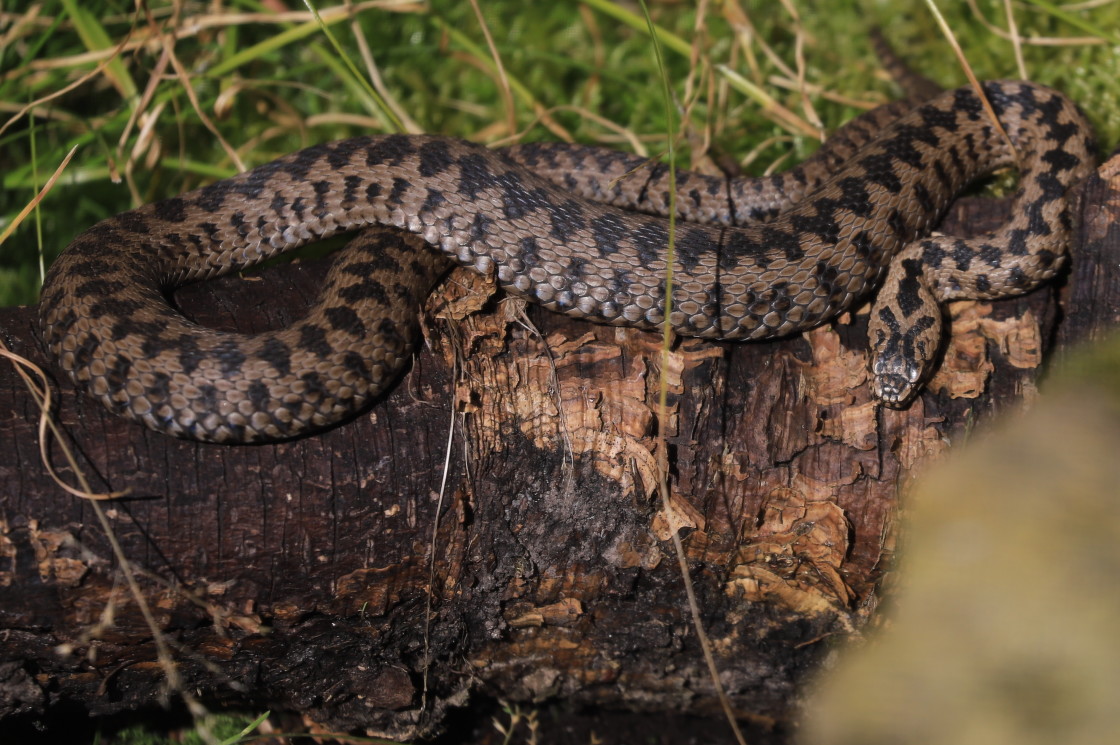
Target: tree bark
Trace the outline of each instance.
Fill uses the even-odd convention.
[[[178,441],[115,418],[56,373],[57,415],[83,471],[99,490],[129,490],[129,497],[101,505],[174,657],[183,690],[197,692],[209,706],[296,710],[320,728],[411,737],[435,731],[474,694],[525,704],[560,699],[576,705],[716,716],[720,707],[696,637],[670,535],[679,527],[704,623],[737,717],[780,742],[796,715],[801,687],[829,647],[825,640],[867,624],[892,561],[898,498],[915,475],[993,413],[1036,395],[1041,363],[1120,321],[1118,159],[1112,159],[1086,187],[1076,261],[1062,281],[1007,302],[954,304],[952,336],[940,372],[920,399],[904,412],[872,404],[866,378],[865,311],[801,336],[754,345],[678,340],[663,361],[660,334],[590,325],[493,297],[482,279],[457,271],[430,303],[425,346],[410,372],[366,414],[320,435],[274,445],[233,447]],[[172,699],[153,639],[90,504],[58,489],[39,460],[36,406],[10,364],[0,370],[0,492],[0,722],[75,710],[102,716]],[[289,323],[313,297],[324,267],[311,261],[185,288],[175,298],[186,313],[203,324],[249,332]],[[0,310],[0,334],[12,351],[52,370],[38,339],[33,308]],[[947,217],[946,232],[978,232],[1002,220],[1004,203],[966,198]],[[659,457],[668,462],[669,511],[658,496]],[[669,394],[663,411],[658,401],[663,377]]]

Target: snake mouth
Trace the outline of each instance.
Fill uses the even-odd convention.
[[[905,407],[911,400],[916,392],[915,382],[910,380],[904,375],[896,373],[879,373],[874,376],[872,386],[874,396],[884,405],[891,408],[900,409]]]

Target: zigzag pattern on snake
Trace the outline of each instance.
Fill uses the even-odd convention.
[[[609,151],[571,146],[525,145],[504,153],[456,139],[430,136],[372,136],[312,147],[204,188],[107,219],[79,236],[49,270],[39,307],[44,338],[66,372],[113,411],[171,435],[218,442],[252,442],[297,436],[348,417],[389,385],[408,358],[419,301],[450,261],[495,275],[503,289],[554,310],[602,323],[650,328],[663,323],[668,227],[666,169],[659,165],[615,182],[643,159]],[[993,125],[972,88],[950,90],[920,105],[896,104],[865,115],[842,129],[811,161],[779,177],[731,182],[681,171],[670,322],[678,334],[716,339],[765,339],[811,328],[854,306],[885,278],[870,319],[874,393],[888,405],[905,405],[936,359],[942,324],[938,303],[955,298],[992,298],[1023,293],[1052,277],[1063,262],[1072,227],[1068,190],[1092,170],[1094,150],[1091,128],[1076,107],[1060,93],[1030,82],[988,82],[982,86],[1012,144]],[[175,286],[240,269],[319,238],[369,227],[340,253],[318,303],[292,328],[257,336],[222,333],[191,324],[165,298]],[[957,193],[978,176],[1009,163],[1019,166],[1020,180],[1010,220],[994,233],[967,240],[927,235]]]

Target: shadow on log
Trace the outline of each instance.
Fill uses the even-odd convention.
[[[680,526],[703,616],[732,705],[759,742],[784,742],[795,720],[803,684],[829,648],[827,640],[867,624],[892,561],[898,498],[912,478],[980,421],[1035,394],[1043,359],[1098,336],[1120,319],[1116,161],[1109,161],[1085,191],[1081,245],[1066,280],[1012,301],[954,304],[952,338],[937,378],[910,410],[883,410],[871,402],[865,372],[865,315],[857,314],[799,337],[752,345],[678,341],[663,366],[659,334],[590,325],[491,297],[485,282],[463,271],[452,275],[430,303],[453,323],[428,315],[427,346],[392,391],[362,416],[317,436],[268,446],[228,447],[173,440],[112,416],[59,378],[58,418],[95,489],[130,490],[128,498],[103,505],[175,658],[184,686],[212,706],[296,711],[322,729],[413,737],[440,731],[450,712],[481,696],[528,705],[558,700],[574,706],[717,718],[720,710],[693,628],[671,542],[671,526]],[[37,409],[10,365],[0,367],[0,530],[0,721],[29,722],[66,710],[107,716],[172,699],[148,628],[126,588],[105,535],[87,503],[66,494],[49,479],[38,457]],[[310,302],[325,269],[311,262],[185,288],[175,299],[199,323],[246,332],[287,324]],[[31,308],[0,310],[0,332],[12,351],[46,367]],[[968,199],[954,206],[945,230],[976,233],[1002,220],[1003,203]],[[656,490],[659,433],[667,439],[671,514],[664,513]],[[657,404],[662,375],[670,391],[665,412]]]

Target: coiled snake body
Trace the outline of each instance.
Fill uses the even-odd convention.
[[[527,145],[501,154],[460,140],[427,136],[373,136],[311,147],[227,180],[105,220],[76,238],[47,274],[40,307],[43,336],[67,373],[112,410],[171,435],[220,442],[251,442],[296,436],[345,418],[390,384],[408,356],[416,307],[449,261],[495,274],[503,289],[557,311],[607,324],[653,327],[663,322],[668,231],[665,167],[615,181],[642,160],[610,151],[559,145]],[[887,106],[849,124],[812,160],[780,177],[731,182],[680,172],[670,323],[679,334],[717,339],[763,339],[811,328],[848,309],[886,277],[871,316],[874,393],[887,404],[902,405],[911,397],[935,359],[942,325],[938,303],[955,298],[993,298],[1025,292],[1054,275],[1063,261],[1072,226],[1067,191],[1093,168],[1091,128],[1072,102],[1053,90],[1029,82],[989,82],[983,88],[1012,144],[993,126],[973,89],[948,91],[918,106]],[[288,329],[254,336],[223,333],[193,325],[170,306],[165,295],[178,285],[242,268],[324,236],[384,225],[394,230],[365,230],[340,253],[318,302],[303,321]],[[1017,164],[1021,176],[1011,219],[996,232],[970,240],[926,236],[952,199],[969,181],[1004,164]]]

